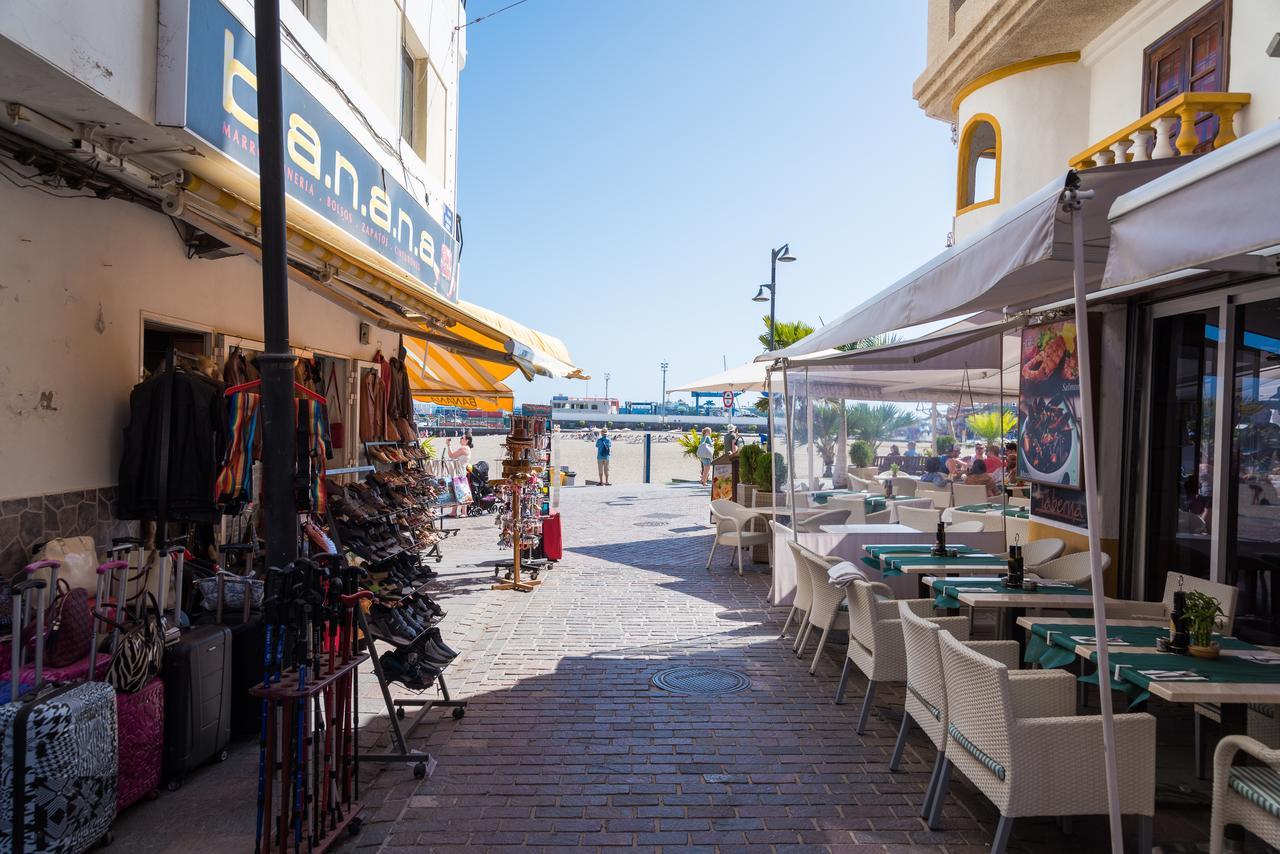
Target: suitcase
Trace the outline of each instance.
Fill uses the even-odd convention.
[[[261,613],[253,613],[251,599],[246,589],[241,608],[224,608],[226,585],[235,584],[245,585],[247,579],[219,570],[213,576],[218,579],[216,608],[213,612],[206,611],[201,620],[227,626],[231,633],[231,732],[233,737],[240,736],[259,735],[261,727],[261,700],[249,694],[250,688],[262,682],[265,639],[265,628]]]
[[[159,789],[162,771],[165,715],[165,685],[163,679],[155,677],[141,690],[132,694],[117,694],[115,699],[118,725],[118,755],[116,809],[122,811],[144,797],[154,795]]]
[[[561,524],[561,518],[559,512],[553,511],[549,515],[542,518],[542,534],[540,546],[543,557],[548,561],[557,562],[563,558],[563,550]]]
[[[225,759],[230,738],[231,663],[231,633],[227,627],[219,625],[199,626],[183,633],[177,643],[167,648],[163,667],[165,723],[164,752],[164,773],[171,791],[178,789],[188,772],[214,758]]]
[[[144,797],[157,792],[161,781],[164,732],[164,682],[158,675],[135,693],[116,693],[118,757],[116,791],[116,811],[122,811]],[[106,603],[109,590],[114,589],[114,572],[129,573],[129,562],[116,560],[99,565],[96,601]],[[99,636],[99,619],[95,612],[94,627],[94,647]]]
[[[42,644],[36,644],[35,683],[29,691],[20,691],[18,678],[22,670],[22,644],[14,643],[11,653],[11,692],[19,698],[0,707],[0,750],[4,772],[0,785],[0,851],[22,854],[79,854],[101,841],[109,841],[109,831],[116,812],[117,721],[114,691],[104,682],[44,683]],[[12,625],[20,638],[26,593],[35,594],[37,638],[43,635],[45,581],[33,580],[16,585]]]

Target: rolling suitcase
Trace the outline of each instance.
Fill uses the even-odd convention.
[[[122,811],[145,796],[153,796],[158,790],[161,780],[164,731],[164,681],[158,676],[153,678],[141,689],[133,693],[116,693],[118,757],[116,810]],[[113,577],[116,572],[128,573],[131,567],[127,561],[116,560],[102,564],[97,572],[99,577],[96,601],[106,603],[108,591],[114,589]],[[97,647],[99,614],[95,613],[93,637],[93,647]]]
[[[230,714],[231,642],[229,629],[220,625],[199,626],[182,632],[183,561],[180,554],[175,560],[173,620],[166,637],[167,645],[162,672],[165,689],[164,775],[169,791],[177,790],[188,772],[216,757],[219,761],[227,759],[227,746],[230,740]]]
[[[249,690],[262,681],[265,638],[265,628],[261,613],[253,611],[254,598],[251,592],[249,579],[218,569],[211,577],[217,581],[215,609],[211,612],[206,610],[199,622],[225,625],[231,632],[231,732],[233,737],[259,735],[261,727],[261,700],[251,695]],[[241,601],[237,607],[225,607],[229,591],[228,587],[241,593]]]
[[[117,721],[114,691],[105,683],[44,684],[43,645],[35,644],[35,683],[29,691],[20,691],[19,676],[22,670],[22,644],[14,642],[11,651],[11,692],[17,699],[0,707],[0,750],[5,771],[0,784],[0,851],[22,854],[79,854],[101,841],[109,841],[109,831],[116,812]],[[36,638],[43,638],[45,581],[32,579],[14,586],[13,626],[16,637],[21,637],[25,596],[29,593],[36,597]]]
[[[540,543],[541,556],[552,562],[559,562],[563,556],[561,518],[558,511],[553,511],[548,515],[542,518],[542,535]]]

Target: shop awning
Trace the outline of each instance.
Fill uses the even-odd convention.
[[[1227,271],[1280,275],[1280,121],[1239,139],[1116,199],[1110,210],[1111,248],[1102,285],[1108,287],[1133,284],[1181,272]]]
[[[668,390],[677,393],[681,392],[764,391],[767,387],[766,364],[753,361]]]
[[[758,358],[763,361],[800,356],[848,344],[878,334],[984,310],[1014,313],[1069,297],[1072,292],[1071,218],[1060,209],[1061,192],[1075,182],[1095,195],[1084,207],[1085,264],[1087,281],[1094,286],[1101,280],[1109,235],[1106,214],[1115,198],[1173,169],[1180,159],[1173,158],[1097,167],[1077,172],[1071,169],[1019,203],[982,231],[944,252],[852,310],[788,348]]]

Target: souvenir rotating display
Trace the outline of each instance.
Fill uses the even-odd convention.
[[[507,510],[498,515],[499,545],[512,548],[513,560],[495,565],[495,577],[500,569],[509,568],[508,580],[493,584],[493,589],[529,591],[541,583],[536,578],[538,572],[545,567],[545,563],[532,560],[532,554],[540,542],[544,499],[543,482],[549,473],[551,444],[550,421],[547,417],[512,416],[512,423],[506,444],[507,456],[503,463],[504,484],[499,488],[507,500]],[[522,570],[530,570],[530,579],[522,579]]]

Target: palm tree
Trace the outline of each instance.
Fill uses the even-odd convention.
[[[973,434],[983,439],[986,444],[1003,446],[1004,438],[1011,431],[1017,427],[1017,417],[1015,411],[1007,408],[1000,411],[992,411],[979,413],[968,416],[966,420],[967,426]]]
[[[899,342],[902,339],[897,334],[891,333],[886,333],[878,335],[870,336],[836,348],[843,351],[848,351],[870,349],[885,346]]]
[[[851,438],[866,441],[875,449],[881,441],[885,440],[895,432],[916,424],[918,420],[916,414],[909,410],[887,403],[876,405],[865,403],[857,403],[847,410],[848,433]]]
[[[837,448],[840,418],[848,414],[838,405],[831,402],[815,403],[813,408],[814,422],[814,444],[823,461],[824,467],[824,477],[831,477]]]
[[[774,327],[774,349],[782,349],[795,343],[814,332],[814,327],[802,321],[777,321]],[[770,345],[770,338],[769,334],[770,320],[766,315],[762,320],[766,331],[757,337],[762,347],[768,350]]]

